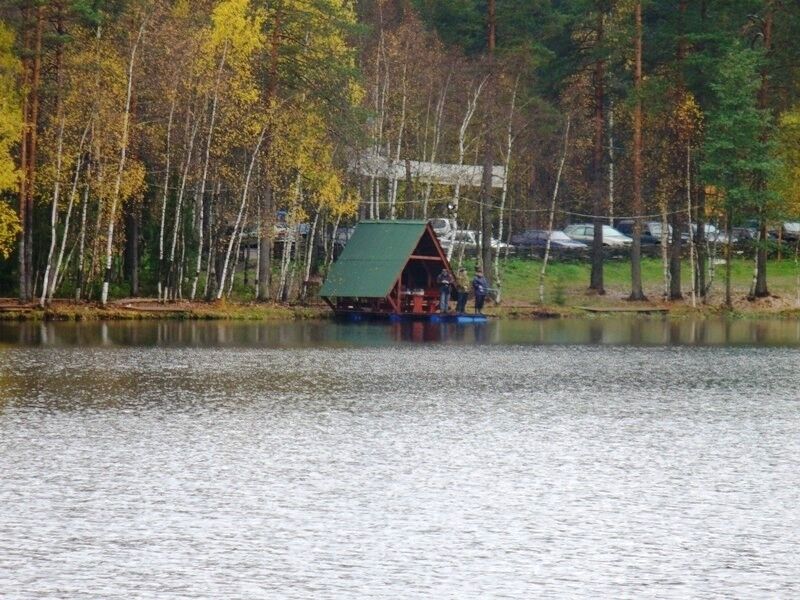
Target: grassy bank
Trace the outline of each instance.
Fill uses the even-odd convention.
[[[698,298],[696,307],[692,307],[688,291],[691,286],[691,273],[687,262],[683,264],[682,281],[685,298],[679,301],[667,302],[663,299],[663,274],[660,259],[644,258],[642,266],[643,284],[648,300],[639,304],[626,301],[630,290],[630,262],[625,260],[608,260],[604,268],[606,295],[598,295],[588,290],[590,264],[583,262],[554,261],[549,264],[545,280],[545,303],[539,303],[539,276],[542,261],[515,258],[501,262],[502,303],[498,306],[488,305],[487,313],[506,318],[532,318],[586,316],[585,307],[613,310],[668,310],[672,316],[715,314],[724,313],[724,264],[717,265],[706,305]],[[76,303],[68,301],[57,301],[44,310],[34,305],[21,307],[14,299],[0,299],[0,320],[137,320],[148,319],[241,320],[268,321],[325,318],[331,316],[327,306],[318,302],[308,306],[254,303],[244,295],[229,302],[182,302],[161,304],[153,300],[144,298],[114,300],[106,308],[94,303]],[[763,316],[800,317],[796,266],[792,260],[770,261],[768,268],[768,279],[771,296],[753,301],[746,300],[753,274],[752,260],[734,259],[732,266],[732,284],[734,299],[734,316]],[[472,271],[475,262],[468,261],[464,264]]]
[[[545,280],[545,305],[554,312],[571,314],[579,307],[587,306],[612,308],[639,307],[669,308],[671,312],[679,314],[689,312],[719,312],[723,308],[725,287],[724,264],[715,265],[715,271],[706,306],[698,297],[696,309],[691,306],[691,271],[687,260],[683,263],[682,286],[685,295],[682,301],[666,302],[663,297],[664,283],[662,265],[660,259],[646,258],[642,262],[643,287],[649,301],[642,303],[633,303],[626,301],[630,291],[630,262],[626,260],[611,260],[606,262],[604,272],[606,294],[601,296],[589,291],[590,264],[583,262],[552,262],[548,264]],[[732,287],[735,311],[748,314],[796,313],[800,304],[798,300],[797,269],[793,260],[769,261],[767,273],[771,297],[751,301],[747,299],[753,275],[752,260],[735,259],[732,263]],[[540,260],[510,259],[501,264],[502,304],[506,310],[539,305],[539,275],[542,264]]]

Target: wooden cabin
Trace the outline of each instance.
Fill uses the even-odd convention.
[[[333,265],[319,294],[338,315],[427,317],[439,313],[439,288],[436,280],[442,269],[447,269],[453,275],[449,262],[431,226],[427,221],[406,220],[376,221],[360,221],[338,259]]]

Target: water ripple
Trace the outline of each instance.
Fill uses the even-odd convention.
[[[791,598],[799,596],[800,417],[797,351],[790,348],[655,346],[534,345],[518,343],[486,345],[235,346],[178,344],[169,346],[17,345],[0,350],[0,587],[2,598],[481,598],[580,597],[647,598]]]

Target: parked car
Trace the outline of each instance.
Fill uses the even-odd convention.
[[[283,209],[277,211],[273,230],[276,241],[283,242],[287,237],[290,231],[290,228],[288,222],[288,212]],[[304,223],[297,223],[295,226],[295,238],[306,236],[310,233],[310,224],[306,222]]]
[[[548,236],[550,240],[550,248],[558,250],[573,250],[578,251],[588,248],[587,244],[572,239],[562,231],[555,230],[549,233],[545,230],[527,230],[522,233],[512,236],[511,241],[514,245],[520,248],[546,248]]]
[[[728,235],[723,231],[719,229],[714,225],[710,223],[706,223],[704,227],[705,238],[708,242],[716,244],[728,244]],[[696,237],[697,227],[696,222],[691,224],[692,235]],[[681,240],[688,241],[689,236],[688,232],[681,233]],[[730,242],[735,243],[737,240],[735,234]]]
[[[608,225],[602,225],[602,238],[604,246],[617,247],[621,247],[628,246],[632,243],[632,239]],[[572,224],[565,227],[564,233],[574,240],[590,243],[594,240],[594,225],[590,223],[588,224]]]
[[[734,238],[738,241],[742,242],[749,241],[753,241],[757,240],[759,236],[757,228],[745,227],[734,227],[732,231]]]
[[[448,236],[452,233],[453,229],[452,224],[450,220],[445,218],[436,218],[428,220],[434,231],[434,232],[440,239],[444,238]]]
[[[481,238],[481,234],[474,230],[457,230],[441,240],[442,247],[447,250],[452,246],[457,250],[462,246],[467,250],[476,251],[479,246]],[[498,250],[513,250],[514,246],[498,240],[492,237],[491,244],[492,248]]]
[[[642,230],[640,239],[642,245],[657,245],[661,244],[662,238],[662,223],[656,221],[642,222]],[[634,222],[633,220],[624,220],[617,223],[616,228],[618,231],[632,238]],[[668,239],[672,232],[671,226],[668,226]]]
[[[782,225],[782,238],[787,241],[795,241],[800,240],[800,222],[783,222]]]
[[[355,227],[341,226],[335,230],[334,235],[334,244],[338,246],[344,247],[352,236],[355,230]]]

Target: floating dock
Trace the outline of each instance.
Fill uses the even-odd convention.
[[[437,281],[439,274],[446,271],[455,282],[455,274],[430,224],[426,221],[363,221],[358,224],[342,253],[332,267],[319,295],[341,320],[355,322],[387,319],[391,321],[412,321],[432,323],[484,323],[488,318],[483,314],[444,312],[448,307],[440,306],[440,290]]]

